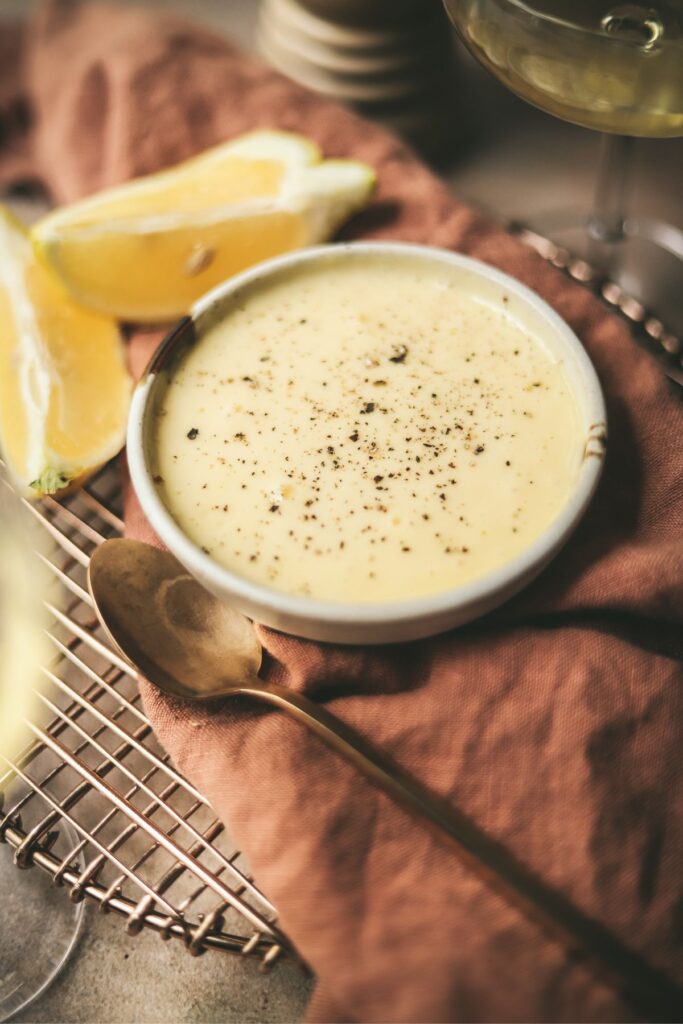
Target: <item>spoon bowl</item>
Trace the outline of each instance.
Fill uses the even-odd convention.
[[[168,552],[137,541],[116,538],[101,545],[92,556],[88,576],[89,587],[100,619],[111,640],[144,675],[166,692],[185,699],[207,699],[226,695],[232,688],[243,686],[246,680],[255,680],[261,667],[262,649],[252,625],[243,615],[213,596]]]

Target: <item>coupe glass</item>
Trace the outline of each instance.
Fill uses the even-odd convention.
[[[683,254],[683,233],[672,224],[628,215],[625,203],[634,137],[664,138],[683,135],[683,0],[655,0],[650,4],[616,4],[611,0],[444,0],[449,16],[469,51],[501,81],[525,100],[561,119],[603,132],[594,205],[589,216],[581,217],[576,210],[560,210],[531,220],[530,227],[585,256],[618,279],[629,290],[647,301],[647,281],[656,252],[666,253],[664,274],[675,275],[678,295]]]
[[[23,724],[26,719],[37,722],[38,702],[35,696],[47,654],[42,609],[42,590],[45,583],[34,548],[36,541],[25,511],[7,483],[0,462],[0,806],[4,787],[12,788],[13,781],[12,764],[22,765],[21,749],[32,739]],[[12,844],[0,843],[0,1021],[8,1020],[40,995],[61,970],[74,947],[83,911],[83,904],[70,904],[63,891],[51,887],[48,877],[38,868],[20,872],[12,862]],[[58,857],[76,846],[77,840],[70,827],[60,826],[56,844],[51,850]]]

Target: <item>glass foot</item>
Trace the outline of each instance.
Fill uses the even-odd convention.
[[[601,276],[614,282],[628,295],[639,302],[665,325],[666,330],[679,338],[683,338],[683,305],[679,299],[683,282],[683,232],[673,225],[645,218],[628,218],[623,224],[624,236],[617,241],[602,241],[591,231],[587,211],[574,208],[562,208],[533,215],[518,225],[527,228],[571,253],[574,257],[584,260]]]
[[[84,902],[72,904],[62,889],[53,885],[48,874],[37,866],[27,870],[19,870],[13,863],[13,848],[8,842],[0,845],[0,1022],[8,1021],[40,996],[59,975],[75,949],[84,913]],[[60,834],[51,852],[56,857],[65,856],[77,846],[78,838],[71,828],[63,822],[58,826]]]

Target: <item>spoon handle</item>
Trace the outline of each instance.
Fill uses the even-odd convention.
[[[256,698],[288,712],[315,733],[325,744],[350,763],[378,788],[382,790],[405,809],[422,820],[438,834],[455,834],[451,808],[440,798],[435,796],[393,762],[386,754],[366,741],[362,736],[323,706],[300,693],[285,687],[255,682],[238,687],[239,692]]]
[[[290,713],[363,774],[368,780],[430,829],[437,838],[449,845],[470,870],[529,917],[549,936],[563,945],[570,954],[578,955],[584,964],[642,1008],[651,1020],[669,1020],[674,1007],[683,1012],[683,992],[673,981],[655,968],[596,920],[586,915],[559,891],[547,885],[505,847],[483,831],[468,817],[441,797],[430,791],[323,706],[297,692],[281,686],[254,683],[239,686],[238,692],[249,695]]]

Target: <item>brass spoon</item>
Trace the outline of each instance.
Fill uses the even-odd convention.
[[[304,695],[283,686],[264,682],[258,677],[263,650],[250,620],[208,592],[171,554],[135,540],[116,539],[101,543],[91,558],[88,573],[88,584],[99,620],[114,644],[141,673],[165,693],[190,700],[205,701],[241,695],[255,698],[290,713],[400,805],[440,833],[456,834],[450,809],[334,715]]]
[[[263,651],[250,621],[209,593],[168,553],[136,541],[118,539],[104,542],[92,556],[87,580],[98,617],[113,642],[142,674],[167,694],[202,701],[239,695],[254,697],[291,714],[360,771],[371,782],[446,841],[472,871],[536,922],[543,930],[645,1010],[649,1020],[671,1020],[674,1008],[683,1012],[683,993],[673,981],[631,950],[601,924],[586,915],[558,891],[549,886],[459,810],[435,796],[323,707],[291,689],[262,681],[258,676]]]

